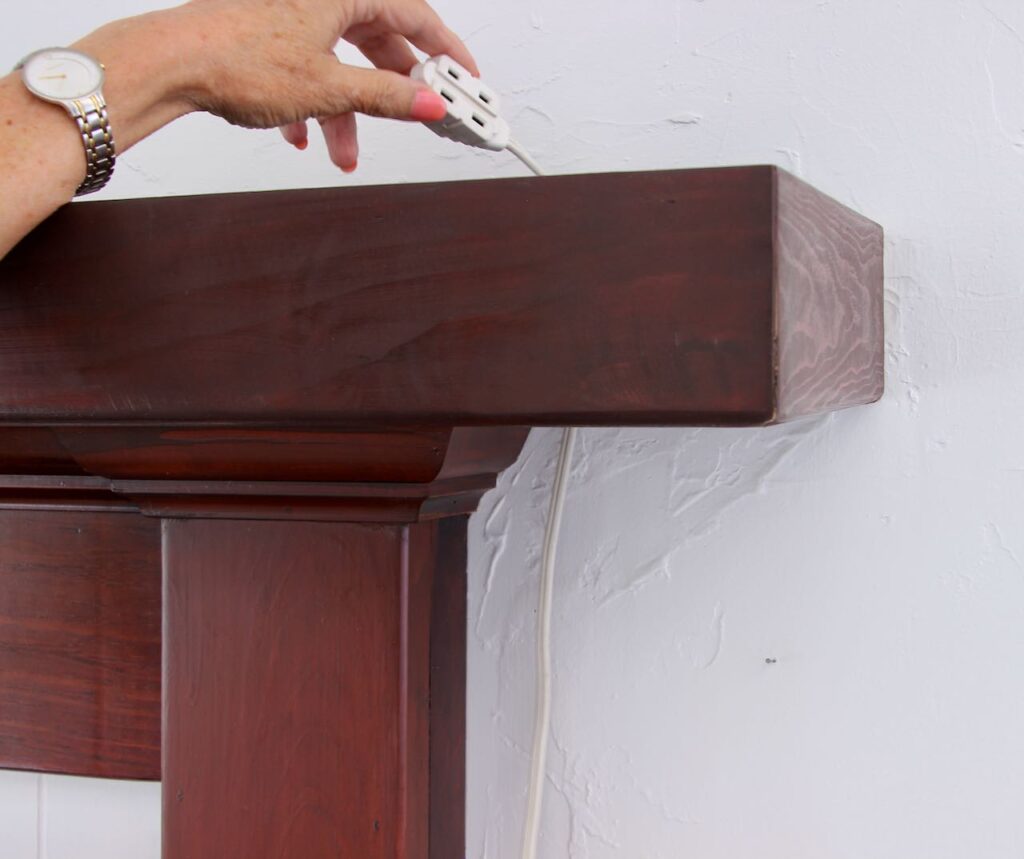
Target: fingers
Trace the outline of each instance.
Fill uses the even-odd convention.
[[[432,56],[446,53],[478,77],[480,72],[472,55],[459,37],[447,27],[435,11],[424,0],[370,0],[364,7],[364,19],[353,23],[357,25],[371,25],[378,32],[394,33],[405,38],[418,48]]]
[[[285,140],[290,144],[300,150],[305,150],[308,145],[308,129],[305,121],[301,121],[282,126],[280,130]]]
[[[355,116],[351,113],[341,115],[320,120],[319,124],[323,133],[331,161],[345,172],[350,173],[356,169],[358,160],[358,140]],[[300,150],[305,150],[308,145],[308,131],[306,122],[296,122],[281,127],[280,130],[286,141]]]
[[[364,56],[378,68],[406,74],[410,71],[417,61],[405,38],[394,33],[380,33],[375,27],[361,26],[350,29],[343,37],[358,48]]]
[[[356,121],[355,115],[351,112],[319,121],[321,126],[331,161],[344,172],[351,173],[356,169],[359,154]]]
[[[409,40],[416,46],[431,56],[446,54],[468,70],[476,77],[480,77],[480,71],[473,56],[459,37],[445,25],[434,15],[436,26],[430,26],[419,33],[408,35]]]
[[[338,63],[333,57],[324,60],[322,109],[317,112],[319,117],[331,117],[355,111],[374,116],[423,121],[436,121],[446,116],[446,102],[437,94],[415,83],[409,77],[390,71],[363,69]]]
[[[440,96],[409,79],[407,74],[417,61],[409,42],[432,56],[447,54],[478,77],[479,70],[472,55],[460,39],[443,22],[424,0],[367,0],[360,6],[359,19],[350,22],[342,37],[355,45],[379,70],[370,70],[339,64],[333,54],[325,58],[318,77],[322,83],[313,115],[319,119],[332,162],[346,172],[355,170],[359,155],[355,113],[428,122],[442,119],[447,113],[447,104]],[[285,139],[300,150],[308,145],[306,122],[295,122],[280,128]]]

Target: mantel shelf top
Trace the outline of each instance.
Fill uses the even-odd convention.
[[[115,201],[66,206],[0,262],[0,425],[61,426],[382,427],[533,425],[760,425],[873,401],[882,393],[882,230],[776,167],[756,166]]]

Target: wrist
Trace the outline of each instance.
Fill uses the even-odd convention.
[[[194,110],[187,96],[193,83],[195,53],[190,48],[191,35],[174,14],[175,9],[126,19],[108,24],[70,46],[87,54],[105,66],[104,94],[118,153],[123,153],[140,141],[169,123]]]
[[[24,85],[19,70],[0,78],[0,118],[0,124],[11,133],[0,156],[0,176],[15,177],[26,174],[35,166],[45,164],[49,183],[40,183],[40,191],[36,193],[39,208],[45,206],[56,200],[56,205],[71,199],[84,177],[86,166],[81,136],[65,110],[60,106],[43,101],[32,95]],[[21,207],[8,207],[0,215],[7,216]],[[0,216],[0,224],[6,219]]]

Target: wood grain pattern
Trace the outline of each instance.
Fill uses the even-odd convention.
[[[778,394],[777,419],[781,421],[844,407],[874,402],[882,396],[884,384],[883,268],[884,238],[881,228],[786,173],[779,170],[777,198],[777,280]]]
[[[435,569],[431,607],[430,668],[430,716],[431,720],[429,781],[430,811],[430,859],[445,859],[464,856],[465,847],[466,809],[467,599],[467,523],[465,519],[452,518],[437,522],[435,542]]]
[[[248,859],[253,856],[427,859],[431,816],[457,818],[461,811],[438,802],[463,804],[463,794],[440,791],[430,805],[428,767],[433,748],[431,603],[437,594],[433,576],[439,560],[464,566],[464,556],[447,548],[466,528],[461,518],[443,534],[444,550],[438,550],[437,525],[381,527],[336,523],[278,523],[171,521],[164,524],[165,589],[164,859]],[[450,666],[442,690],[464,700],[456,673]],[[438,724],[437,734],[453,742],[462,724]],[[449,648],[440,657],[464,668],[464,654]],[[464,627],[466,619],[446,611],[444,619]],[[450,572],[442,588],[465,581]]]
[[[333,482],[375,482],[401,479],[406,482],[427,483],[436,478],[444,466],[453,429],[445,427],[387,430],[310,430],[269,428],[191,427],[108,426],[104,427],[53,427],[49,431],[69,464],[87,474],[101,475],[117,480],[142,480],[146,479],[224,481],[241,480]],[[36,455],[33,445],[8,446],[7,460],[16,466],[15,454]],[[0,444],[4,439],[6,428],[0,427]]]
[[[165,522],[165,578],[164,859],[240,859],[244,857],[327,856],[395,857],[399,776],[400,612],[401,542],[398,529],[333,524],[197,522]]]
[[[528,427],[432,427],[345,429],[159,427],[126,425],[26,427],[0,425],[0,474],[73,476],[102,475],[113,480],[298,481],[327,483],[384,482],[424,483],[491,472],[521,446]]]
[[[403,656],[401,683],[402,694],[398,718],[402,730],[400,772],[402,780],[399,792],[399,830],[401,836],[397,856],[419,859],[430,859],[429,846],[431,797],[429,780],[431,738],[435,727],[431,720],[431,681],[430,672],[433,587],[436,574],[437,527],[421,525],[402,529],[403,567],[401,602],[401,652]]]
[[[254,856],[458,859],[465,847],[466,516],[519,453],[530,425],[759,425],[871,401],[882,394],[882,238],[880,228],[772,166],[92,203],[63,208],[0,263],[0,614],[0,764],[97,775],[155,777],[158,630],[156,518],[163,518],[163,746],[165,859],[250,859]],[[102,252],[104,278],[82,285]]]
[[[369,699],[375,721],[394,726],[396,759],[374,752],[374,765],[396,768],[382,789],[394,812],[386,826],[394,835],[395,856],[419,859],[456,855],[464,841],[466,598],[466,518],[460,517],[410,528],[306,527],[221,523],[224,529],[168,546],[169,588],[193,587],[186,607],[170,602],[169,625],[199,614],[202,629],[168,654],[168,681],[180,685],[189,671],[187,693],[173,712],[191,729],[200,731],[232,692],[217,671],[234,677],[249,701],[292,680],[290,666],[301,663],[306,674],[288,694],[286,715],[252,704],[264,716],[253,730],[287,757],[304,744],[272,736],[276,718],[307,737],[303,713],[317,694],[315,678],[335,679],[336,660],[318,661],[344,645],[344,636],[356,637],[357,664],[347,664],[349,689],[361,689],[363,670],[368,682],[395,680],[393,697],[378,689]],[[0,766],[93,776],[157,780],[161,775],[159,523],[131,515],[0,513]],[[247,778],[252,736],[219,720],[216,743],[236,769],[222,776],[234,783]],[[168,749],[183,770],[205,785],[206,763],[193,759],[195,736],[173,734]],[[342,601],[332,627],[305,640],[290,622],[316,604],[332,614]],[[337,730],[355,741],[365,736],[353,710],[328,697],[327,709],[337,706]],[[276,759],[257,763],[254,781],[279,765],[302,780],[303,763]],[[382,623],[395,634],[382,655],[366,656],[384,637],[363,635],[368,626],[378,632]],[[239,622],[259,643],[226,640]],[[192,534],[187,523],[167,523],[169,535]],[[277,652],[280,637],[306,656]],[[183,565],[202,582],[180,585]],[[214,698],[207,709],[194,699],[201,691]],[[188,818],[181,825],[206,827],[210,822]],[[323,708],[308,719],[331,722]],[[315,794],[314,787],[304,780],[305,802]],[[359,553],[366,538],[374,543],[368,556]],[[268,539],[280,552],[263,557]],[[188,647],[193,661],[182,663],[181,647]],[[232,624],[207,611],[231,613]],[[330,537],[326,558],[317,541]],[[346,818],[344,807],[324,825]],[[238,708],[232,711],[240,722],[251,717]],[[232,821],[211,812],[230,831]],[[338,581],[319,581],[316,564],[323,574]],[[261,797],[247,797],[250,811]],[[339,797],[319,797],[330,805]],[[240,539],[247,551],[235,553]]]
[[[67,207],[38,229],[0,264],[0,338],[11,345],[0,354],[0,419],[25,423],[101,423],[388,426],[707,424],[760,424],[774,419],[773,284],[780,247],[774,240],[776,168],[751,167],[556,177],[92,203]],[[103,280],[85,287],[78,276],[113,235],[118,237],[119,254],[105,256]]]
[[[5,548],[18,575],[0,576],[3,597],[32,605],[33,620],[0,613],[0,745],[10,766],[80,774],[143,778],[159,778],[160,632],[150,628],[147,664],[135,666],[148,684],[148,697],[133,699],[112,714],[103,710],[103,703],[125,699],[119,683],[139,681],[121,669],[121,639],[133,635],[132,601],[146,595],[150,601],[138,622],[153,624],[160,606],[156,522],[133,514],[184,519],[227,520],[228,535],[241,519],[341,522],[410,523],[454,516],[464,532],[464,514],[472,511],[499,471],[516,459],[529,430],[517,427],[489,427],[410,432],[284,432],[268,441],[266,429],[255,433],[251,444],[266,451],[267,461],[253,456],[248,462],[253,474],[285,476],[308,467],[310,455],[289,448],[307,446],[324,457],[326,477],[380,477],[382,482],[255,480],[114,480],[94,476],[0,475],[0,509],[35,509],[35,513],[9,512],[12,535],[35,522],[42,535],[15,552],[19,542]],[[420,607],[401,623],[408,637],[404,703],[420,733],[410,732],[403,747],[409,802],[402,812],[408,824],[388,823],[406,834],[409,850],[428,839],[429,741],[456,750],[464,729],[426,731],[422,713],[429,699],[430,639],[435,633],[429,607],[434,594],[433,569],[463,565],[445,574],[464,590],[464,552],[451,552],[451,539],[438,543],[431,524],[405,532],[410,593],[402,598]],[[131,440],[141,437],[146,441],[146,471],[158,471],[168,449],[212,439],[218,451],[236,437],[221,430],[154,439],[147,428],[140,437],[133,428],[100,427],[95,434],[59,429],[44,436],[62,438],[63,455],[82,455],[103,448],[105,468],[123,461],[107,452],[127,450],[126,460],[137,462]],[[148,534],[149,577],[136,581],[137,565],[127,564],[114,572],[125,577],[122,604],[106,594],[113,574],[101,561],[101,553],[110,553],[108,564],[118,563],[140,527]],[[63,623],[70,610],[94,614],[98,625],[88,631],[96,662],[78,676],[64,678],[62,658],[83,651],[82,632]],[[70,685],[76,702],[96,702],[96,713],[76,714],[69,705],[52,706],[51,684]],[[39,641],[36,618],[49,618],[45,648],[32,656],[37,678],[25,675],[24,641]],[[61,523],[87,521],[97,542],[89,554],[81,552],[81,538],[68,538]],[[445,644],[457,667],[441,677],[448,694],[455,694],[464,678],[464,654]],[[75,586],[75,599],[35,570],[66,564],[65,577]],[[460,814],[451,777],[438,795],[445,797],[447,829],[453,831]],[[147,725],[148,737],[131,755],[122,748],[129,727]],[[11,457],[42,448],[33,434],[16,434]],[[19,721],[3,694],[21,698],[16,713],[45,710],[46,718]],[[444,606],[465,599],[463,594],[444,595]],[[228,540],[220,556],[229,557],[235,544]],[[301,557],[307,548],[299,540],[293,552]],[[378,609],[370,602],[358,610],[372,614]],[[244,448],[251,440],[244,432],[237,437]],[[54,726],[66,722],[72,727],[66,734]]]
[[[70,512],[0,511],[0,767],[106,777],[156,780],[160,778],[160,523],[134,515]]]
[[[410,431],[316,431],[252,429],[178,429],[164,431],[138,427],[36,428],[32,433],[0,427],[0,445],[10,436],[7,462],[15,469],[33,473],[36,463],[47,462],[41,473],[0,474],[0,508],[125,510],[175,518],[302,519],[313,521],[413,522],[473,511],[483,493],[494,486],[497,474],[515,460],[530,430],[523,427],[448,428]],[[45,460],[46,445],[56,440],[68,465],[63,477],[50,473],[57,454]],[[95,471],[108,476],[82,476],[80,471]]]

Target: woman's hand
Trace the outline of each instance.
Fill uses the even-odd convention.
[[[417,61],[408,43],[431,55],[448,53],[477,74],[475,61],[461,41],[424,0],[195,0],[183,9],[197,30],[209,34],[209,74],[191,98],[197,106],[239,125],[263,128],[281,126],[287,140],[301,149],[306,145],[306,119],[319,119],[333,161],[345,170],[355,169],[358,153],[354,113],[402,119],[437,120],[445,115],[445,104],[438,95],[413,83],[406,75]],[[378,69],[368,70],[339,63],[332,51],[340,38],[354,44]]]
[[[409,43],[430,54],[447,53],[476,73],[476,65],[462,42],[445,25],[424,0],[194,0],[182,6],[108,24],[73,45],[106,65],[105,94],[117,150],[122,153],[179,116],[202,109],[238,125],[261,128],[281,127],[287,140],[302,149],[306,144],[306,119],[320,120],[332,160],[345,170],[354,170],[358,154],[354,113],[427,121],[444,116],[444,100],[406,77],[415,60]],[[0,197],[8,203],[0,206],[0,258],[43,219],[71,199],[86,173],[82,137],[64,109],[30,95],[16,72],[0,77]],[[332,51],[342,37],[357,46],[378,69],[358,68],[339,63]]]
[[[409,43],[430,55],[447,53],[477,74],[473,56],[424,0],[194,0],[186,5],[108,25],[75,46],[104,60],[106,42],[115,57],[127,41],[134,41],[133,54],[165,53],[174,64],[173,74],[163,73],[170,85],[162,100],[177,105],[176,115],[198,109],[217,115],[236,125],[253,128],[281,127],[286,140],[301,149],[307,145],[306,120],[319,119],[333,163],[350,172],[356,166],[358,151],[354,113],[427,122],[445,116],[445,104],[439,96],[407,78],[416,60]],[[333,50],[341,38],[351,42],[376,66],[374,70],[339,63]],[[130,74],[131,68],[113,68],[107,78]],[[116,100],[108,97],[113,114],[118,110]]]

